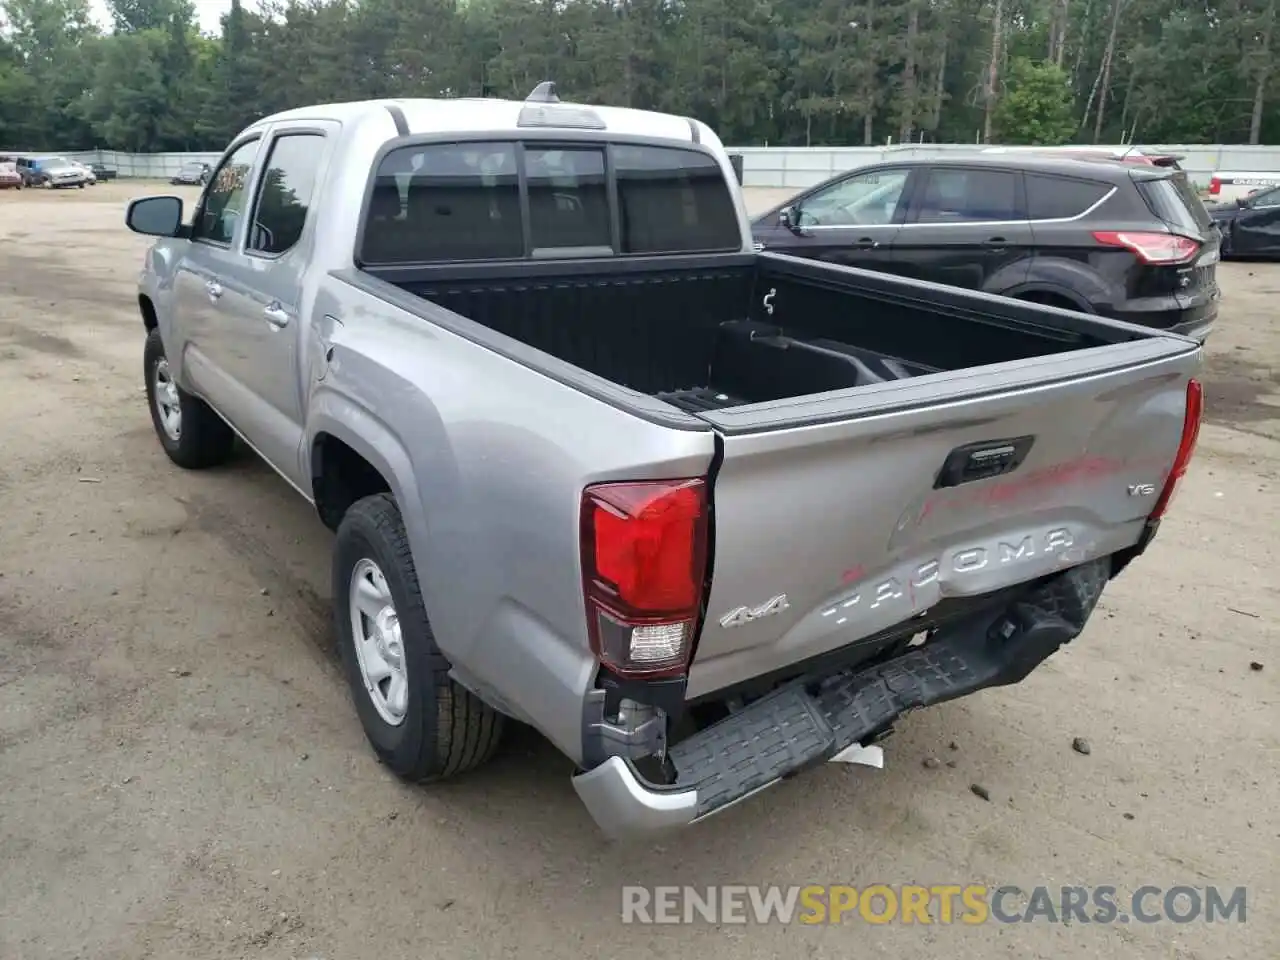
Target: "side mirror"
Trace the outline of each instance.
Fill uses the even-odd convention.
[[[799,232],[799,227],[800,213],[798,205],[785,207],[779,212],[778,219],[779,225],[793,232]]]
[[[1247,197],[1240,197],[1236,198],[1235,202],[1238,208],[1247,208],[1250,204],[1250,197],[1246,196]]]
[[[157,196],[136,199],[130,202],[126,214],[126,224],[131,231],[144,235],[162,237],[171,237],[178,236],[182,227],[183,204],[180,198],[172,196]]]

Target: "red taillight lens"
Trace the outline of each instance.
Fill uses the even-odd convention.
[[[1221,181],[1217,176],[1211,178],[1209,186],[1209,193],[1215,196],[1220,194],[1221,190]]]
[[[621,676],[671,675],[686,670],[700,614],[706,563],[708,512],[705,481],[698,479],[591,484],[584,490],[581,509],[581,535],[583,578],[590,640],[598,658]]]
[[[1185,474],[1195,449],[1201,424],[1203,409],[1203,393],[1201,384],[1197,379],[1190,379],[1186,391],[1186,403],[1181,440],[1169,474],[1159,498],[1150,516],[1152,520],[1160,519],[1166,512],[1181,480]]]
[[[1098,242],[1105,245],[1125,248],[1131,251],[1146,264],[1175,264],[1188,261],[1196,255],[1200,246],[1197,241],[1187,237],[1155,232],[1095,231],[1093,235]]]

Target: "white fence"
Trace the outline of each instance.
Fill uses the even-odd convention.
[[[168,179],[174,176],[183,164],[192,161],[200,161],[215,165],[222,155],[217,152],[137,154],[106,150],[68,152],[60,155],[86,163],[101,163],[109,169],[116,170],[119,177],[135,178]]]
[[[877,147],[757,147],[729,148],[730,153],[742,154],[745,186],[799,189],[814,185],[833,174],[890,158],[904,157],[933,157],[974,151],[977,147],[965,144],[939,144]],[[1280,171],[1280,146],[1218,145],[1139,145],[1141,150],[1174,153],[1185,157],[1182,163],[1193,181],[1204,186],[1216,170],[1269,172]],[[122,177],[169,179],[187,161],[197,160],[214,164],[219,158],[219,153],[183,153],[135,154],[104,150],[75,152],[67,155],[85,162],[102,163]]]
[[[983,148],[965,144],[933,144],[909,146],[822,148],[762,147],[729,148],[731,153],[741,154],[743,158],[743,182],[745,186],[801,189],[817,184],[834,174],[865,165],[895,158],[932,157],[969,153]],[[1215,171],[1264,172],[1280,171],[1280,146],[1222,145],[1136,145],[1144,152],[1170,153],[1184,157],[1180,164],[1193,182],[1205,186]],[[1100,149],[1124,149],[1106,145]]]

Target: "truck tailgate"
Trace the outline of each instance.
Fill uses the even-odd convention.
[[[1201,363],[1198,345],[1179,337],[1153,338],[704,414],[720,437],[721,458],[713,478],[714,554],[706,617],[691,667],[688,696],[697,697],[748,679],[775,673],[911,620],[947,598],[981,596],[1132,546],[1140,537],[1180,445],[1189,379]]]

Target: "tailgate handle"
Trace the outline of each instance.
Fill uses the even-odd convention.
[[[1010,473],[1018,468],[1025,459],[1034,442],[1034,436],[1024,436],[1016,438],[988,440],[957,447],[947,457],[935,481],[934,490]]]

